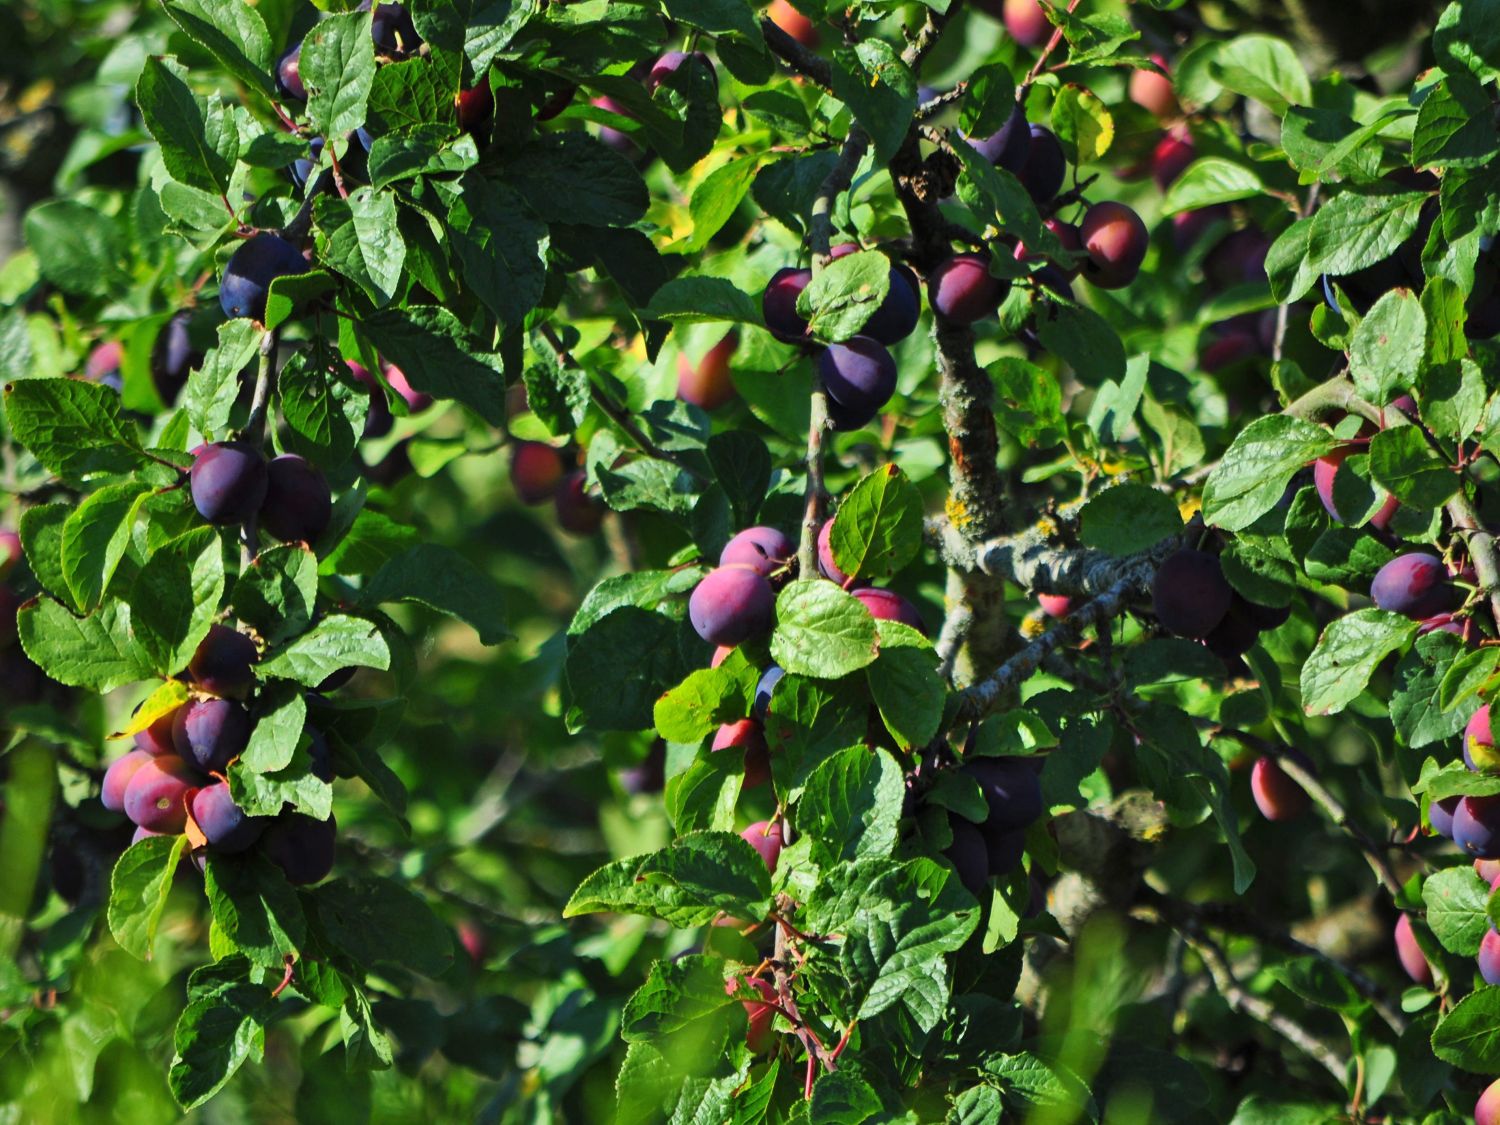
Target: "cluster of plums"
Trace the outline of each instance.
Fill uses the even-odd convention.
[[[1237,667],[1239,658],[1253,646],[1260,632],[1277,628],[1290,617],[1290,608],[1259,605],[1234,590],[1225,576],[1218,555],[1194,548],[1182,548],[1166,558],[1155,574],[1152,585],[1152,606],[1160,626],[1176,636],[1198,640],[1232,667]]]
[[[518,440],[514,445],[510,467],[510,480],[518,498],[531,507],[552,502],[559,527],[573,535],[587,536],[598,532],[607,507],[587,491],[587,472],[581,468],[569,469],[557,449],[543,442]]]
[[[133,842],[150,836],[188,833],[193,842],[216,854],[237,854],[253,847],[281,868],[290,882],[304,884],[320,881],[332,869],[336,826],[332,816],[325,822],[287,808],[276,817],[248,816],[232,798],[225,771],[247,746],[255,723],[244,701],[253,689],[257,646],[252,638],[226,625],[215,624],[197,648],[187,670],[196,696],[135,734],[133,748],[112,763],[104,774],[100,799],[106,808],[124,814],[137,826]],[[320,734],[310,729],[313,774],[328,782],[334,778],[330,749]]]
[[[315,542],[331,521],[332,493],[320,469],[297,454],[282,454],[268,461],[256,446],[239,440],[205,444],[194,451],[195,459],[188,473],[190,494],[197,512],[211,524],[219,525],[245,524],[255,518],[260,528],[282,542]]]
[[[975,823],[951,809],[946,817],[952,838],[944,854],[954,866],[964,887],[979,896],[991,878],[1004,876],[1018,867],[1024,853],[1026,829],[1045,814],[1039,775],[1043,760],[1039,757],[983,757],[966,760],[959,771],[976,781],[984,798],[987,811],[983,819]]]

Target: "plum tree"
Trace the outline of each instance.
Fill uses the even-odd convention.
[[[1256,806],[1267,820],[1276,821],[1293,819],[1304,814],[1310,805],[1309,795],[1281,767],[1274,757],[1260,756],[1254,763],[1251,774],[1251,789]]]
[[[710,644],[732,646],[770,631],[774,615],[775,595],[766,579],[752,567],[733,565],[714,569],[694,588],[689,600],[689,618],[697,634]]]
[[[257,321],[264,319],[269,288],[277,278],[305,273],[310,265],[297,247],[276,234],[262,233],[254,236],[240,246],[227,262],[218,295],[224,315],[231,318],[248,317]]]
[[[740,531],[727,542],[719,557],[719,566],[747,565],[769,579],[777,571],[787,568],[796,555],[796,545],[779,529],[758,524]]]
[[[1147,228],[1136,212],[1127,205],[1112,200],[1090,205],[1079,225],[1080,236],[1088,256],[1083,272],[1086,279],[1099,288],[1114,289],[1126,287],[1134,281],[1144,260],[1149,240]]]
[[[1411,552],[1398,556],[1381,567],[1371,583],[1370,597],[1378,608],[1416,619],[1425,619],[1454,608],[1459,601],[1458,592],[1452,585],[1447,569],[1439,557],[1425,552]]]
[[[335,859],[336,819],[331,814],[327,820],[320,820],[299,812],[283,812],[264,827],[259,840],[259,850],[262,855],[280,868],[288,881],[294,885],[309,885],[321,882],[332,870]]]
[[[738,345],[738,334],[731,331],[709,350],[698,363],[694,364],[685,353],[679,353],[677,364],[678,379],[677,394],[679,398],[705,410],[715,410],[735,398],[730,361]]]
[[[138,826],[156,833],[173,834],[181,832],[185,826],[187,814],[187,799],[191,791],[204,783],[203,776],[187,762],[177,757],[152,757],[135,769],[124,790],[123,810],[129,819]]]
[[[219,781],[199,789],[190,796],[188,803],[189,812],[213,851],[230,854],[246,851],[258,840],[265,827],[265,818],[249,816],[233,801],[228,783]]]
[[[332,495],[327,481],[320,469],[305,458],[296,454],[283,454],[272,459],[267,467],[267,489],[259,514],[260,527],[274,538],[284,542],[315,542],[328,526],[332,516]]]
[[[1231,607],[1234,591],[1225,578],[1217,557],[1200,550],[1185,548],[1170,555],[1157,570],[1152,586],[1153,611],[1164,628],[1179,636],[1201,639],[1208,636],[1225,617]]]
[[[1402,912],[1397,921],[1394,933],[1394,941],[1398,959],[1403,969],[1414,982],[1424,987],[1432,988],[1434,980],[1431,967],[1414,934],[1410,915]]]
[[[138,748],[130,751],[115,760],[105,771],[101,785],[101,801],[105,808],[118,812],[124,811],[125,792],[136,771],[147,762],[152,761],[153,755],[144,750]]]
[[[559,526],[568,533],[579,536],[587,536],[596,533],[602,525],[607,507],[587,491],[587,472],[581,468],[566,473],[554,492],[554,513]]]
[[[829,399],[829,414],[835,428],[842,430],[857,429],[872,420],[896,390],[897,374],[895,360],[884,346],[869,337],[855,336],[841,343],[829,345],[818,358],[818,372]]]
[[[850,592],[877,620],[890,620],[899,622],[925,634],[926,628],[919,612],[908,600],[891,590],[871,586],[856,589]]]
[[[927,277],[928,300],[937,316],[960,324],[972,324],[994,314],[1008,291],[1008,283],[990,273],[990,261],[987,256],[974,253],[960,253],[944,260]]]
[[[249,636],[224,624],[214,624],[197,647],[187,667],[196,688],[227,699],[245,700],[255,684],[253,666],[258,659],[257,645]]]
[[[1463,796],[1454,812],[1452,827],[1454,842],[1469,855],[1484,859],[1500,858],[1500,796]]]
[[[242,524],[259,510],[265,498],[268,486],[267,462],[260,451],[249,444],[238,441],[225,441],[202,446],[195,453],[195,459],[189,471],[189,486],[193,503],[199,514],[211,524]]]
[[[741,832],[741,837],[749,843],[761,857],[770,872],[775,873],[782,848],[783,835],[780,820],[753,822]]]
[[[771,772],[768,747],[761,722],[749,718],[721,725],[711,743],[711,752],[739,747],[743,754],[743,771],[742,786],[747,789],[758,787],[770,780]]]
[[[223,773],[233,759],[243,752],[247,745],[253,724],[249,713],[241,703],[224,699],[204,699],[190,702],[178,710],[175,716],[173,730],[174,744],[181,759],[206,773]]]
[[[812,270],[804,268],[784,267],[773,274],[762,294],[762,313],[767,329],[778,339],[788,343],[805,343],[809,323],[797,310],[798,299],[812,279]]]
[[[515,444],[510,465],[510,479],[517,496],[526,504],[534,506],[545,502],[551,498],[564,476],[564,466],[558,451],[545,443],[533,441],[522,441]]]

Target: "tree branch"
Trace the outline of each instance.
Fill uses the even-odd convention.
[[[828,61],[803,46],[769,19],[764,17],[759,24],[766,43],[770,50],[793,69],[825,89],[832,85],[832,68]]]

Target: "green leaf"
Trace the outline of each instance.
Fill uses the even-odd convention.
[[[1003,357],[988,368],[995,387],[995,408],[997,424],[1016,440],[1031,449],[1047,450],[1061,444],[1067,432],[1062,410],[1061,388],[1054,374],[1018,357]]]
[[[1355,272],[1388,258],[1417,228],[1423,203],[1429,198],[1425,192],[1371,190],[1345,190],[1321,206],[1313,217],[1307,238],[1308,267],[1314,272],[1340,276]]]
[[[1289,302],[1301,298],[1317,282],[1319,272],[1308,259],[1313,219],[1299,219],[1281,233],[1272,244],[1266,258],[1265,268],[1273,297],[1280,302]]]
[[[120,228],[114,220],[81,202],[70,200],[52,200],[33,207],[26,214],[23,227],[26,242],[36,257],[37,266],[43,277],[65,291],[86,296],[100,295],[121,282],[118,265],[125,253]]]
[[[505,421],[505,388],[499,356],[483,350],[451,311],[435,305],[409,305],[398,310],[389,308],[362,319],[361,325],[388,362],[398,366],[414,389],[442,399],[457,399],[494,425]]]
[[[1093,92],[1070,82],[1060,90],[1052,108],[1050,121],[1067,154],[1081,165],[1100,160],[1112,145],[1115,134],[1114,120],[1105,103]]]
[[[1015,110],[1015,82],[1010,70],[1000,63],[990,63],[977,68],[970,74],[959,114],[959,127],[965,135],[973,137],[988,137],[1005,125]]]
[[[1425,880],[1422,889],[1422,897],[1427,909],[1426,922],[1446,950],[1459,956],[1472,957],[1478,954],[1481,941],[1490,924],[1486,909],[1489,887],[1469,863],[1437,872]]]
[[[859,601],[828,581],[802,578],[787,585],[778,596],[776,606],[777,625],[771,640],[772,657],[786,672],[825,678],[839,678],[870,664],[876,657],[876,620]]]
[[[6,417],[12,436],[38,459],[47,470],[65,479],[78,480],[97,473],[130,473],[146,462],[135,436],[125,428],[120,415],[120,395],[102,384],[64,378],[27,378],[8,384],[5,389]]]
[[[1259,196],[1264,192],[1265,186],[1254,170],[1244,165],[1219,157],[1206,157],[1194,161],[1172,184],[1162,204],[1162,213],[1166,215]]]
[[[45,597],[23,607],[17,617],[19,639],[26,654],[53,679],[70,686],[84,687],[101,694],[135,681],[150,678],[155,670],[131,634],[129,607],[110,600],[96,613],[79,619],[54,600]]]
[[[693,234],[679,247],[683,254],[695,254],[702,251],[713,237],[729,222],[749,190],[761,166],[761,156],[752,154],[732,159],[713,170],[693,191],[689,208],[693,223]]]
[[[164,0],[163,5],[168,15],[186,35],[205,48],[231,73],[244,84],[266,95],[272,91],[271,75],[274,59],[271,40],[261,13],[243,0]]]
[[[895,464],[889,464],[863,477],[839,508],[829,538],[835,564],[847,575],[859,578],[882,578],[895,574],[911,562],[920,551],[923,526],[923,505],[917,488]]]
[[[680,837],[660,852],[609,863],[589,876],[578,886],[564,910],[564,918],[603,911],[643,914],[682,928],[706,923],[722,912],[737,917],[763,918],[771,908],[767,867],[748,842],[731,832],[695,832]]]
[[[729,501],[735,526],[745,526],[754,521],[771,483],[773,468],[771,456],[764,441],[756,435],[738,429],[713,435],[705,446],[705,452],[716,479]]]
[[[1023,1107],[1036,1110],[1050,1108],[1075,1112],[1086,1107],[1090,1120],[1096,1116],[1088,1090],[1076,1076],[1027,1051],[994,1056],[986,1060],[984,1070],[1001,1081],[1008,1103],[1018,1108]]]
[[[677,644],[682,625],[669,617],[632,606],[618,606],[570,640],[565,666],[572,704],[579,709],[583,723],[598,730],[640,730],[652,725],[654,703],[669,685],[679,682],[687,672]],[[622,659],[622,653],[631,653],[631,659]]]
[[[1126,354],[1119,335],[1106,320],[1092,309],[1053,299],[1036,312],[1036,331],[1042,346],[1060,357],[1085,384],[1095,386],[1110,381],[1123,381],[1126,377]]]
[[[195,428],[207,438],[224,435],[232,409],[242,388],[241,377],[250,363],[257,358],[265,332],[249,318],[234,318],[219,325],[217,346],[206,354],[204,361],[191,371],[181,400]]]
[[[131,845],[116,862],[111,875],[107,915],[112,936],[123,949],[140,959],[150,960],[157,931],[177,867],[187,846],[186,836],[150,836]]]
[[[796,810],[798,832],[815,840],[814,854],[820,866],[867,857],[888,858],[895,847],[905,789],[901,768],[885,750],[878,748],[852,747],[827,758],[809,775]]]
[[[1482,167],[1488,165],[1500,151],[1500,133],[1497,129],[1490,94],[1468,75],[1459,72],[1450,75],[1431,89],[1421,104],[1412,143],[1412,163],[1419,167]]]
[[[721,277],[687,276],[668,281],[657,290],[641,314],[645,319],[684,323],[729,321],[763,326],[760,311],[752,299],[732,282]]]
[[[1170,496],[1147,485],[1134,482],[1126,482],[1098,493],[1079,510],[1080,536],[1084,544],[1120,558],[1145,550],[1166,538],[1180,533],[1183,525],[1177,505]]]
[[[391,192],[359,187],[346,198],[324,195],[315,200],[314,214],[319,263],[358,284],[378,307],[394,299],[400,286],[407,249],[397,223],[396,196]]]
[[[105,486],[89,495],[70,515],[63,527],[61,546],[62,570],[73,596],[74,604],[86,612],[97,608],[129,545],[134,525],[142,504],[149,494],[149,488],[135,481]]]
[[[285,957],[296,957],[306,938],[306,923],[297,893],[277,866],[253,853],[239,856],[209,855],[205,870],[205,888],[215,923],[235,949],[249,958],[252,963],[273,969],[281,969]]]
[[[265,1028],[273,1004],[269,987],[244,979],[249,967],[244,958],[234,957],[196,970],[189,982],[189,1001],[178,1021],[174,1034],[175,1057],[167,1078],[173,1095],[184,1109],[192,1109],[214,1097],[246,1060],[258,1060],[263,1056]]]
[[[665,601],[689,594],[708,571],[704,567],[693,566],[675,570],[642,570],[605,578],[586,595],[568,627],[569,636],[581,633],[613,609],[626,605],[652,610]]]
[[[1419,299],[1410,290],[1399,288],[1385,292],[1368,311],[1355,329],[1349,349],[1350,373],[1360,394],[1375,402],[1387,402],[1396,393],[1414,385],[1422,374],[1427,330],[1426,317]]]
[[[1211,524],[1233,532],[1246,528],[1279,503],[1291,478],[1307,463],[1335,449],[1339,443],[1323,428],[1290,416],[1279,414],[1258,418],[1238,433],[1206,482],[1203,497],[1204,518]]]
[[[1293,47],[1281,39],[1263,35],[1244,35],[1218,46],[1209,65],[1209,71],[1220,84],[1232,91],[1262,102],[1279,118],[1290,106],[1311,104],[1312,94],[1307,75]]]
[[[334,672],[353,666],[386,669],[390,667],[390,651],[377,626],[369,620],[343,614],[329,614],[308,632],[275,650],[260,663],[259,670],[263,676],[290,679],[309,687],[315,687]]]
[[[170,66],[158,57],[148,56],[136,85],[136,100],[145,124],[160,147],[163,165],[175,181],[192,188],[222,196],[227,190],[239,151],[239,133],[230,107],[216,96],[207,99],[193,94],[175,63]]]
[[[255,704],[255,722],[248,744],[239,759],[246,770],[261,773],[280,771],[291,765],[305,726],[307,707],[303,694],[291,683],[278,682],[265,685],[258,694]]]
[[[653,711],[653,726],[662,737],[677,743],[696,743],[718,726],[744,718],[748,714],[754,690],[754,682],[722,665],[718,668],[696,669],[682,682],[665,693],[656,701]]]
[[[452,960],[453,944],[450,932],[421,897],[392,880],[370,876],[337,879],[319,887],[311,896],[317,921],[336,947],[366,970],[382,965],[398,965],[425,976],[437,977],[447,970]]]
[[[1448,72],[1466,71],[1482,82],[1500,74],[1500,13],[1495,0],[1464,0],[1464,3],[1451,3],[1446,6],[1438,20],[1432,37],[1432,47],[1439,66]]]
[[[273,817],[281,813],[287,804],[316,820],[326,820],[332,813],[332,786],[312,773],[313,764],[309,753],[299,747],[288,767],[274,772],[257,772],[243,757],[231,764],[227,775],[232,799],[247,815]],[[372,787],[384,799],[389,795],[373,783]],[[369,780],[365,770],[359,769],[357,775]],[[267,757],[275,751],[267,750]]]
[[[735,827],[735,807],[743,786],[743,754],[726,749],[693,761],[686,769],[667,780],[663,796],[664,810],[678,834],[705,830],[728,831]]]
[[[572,131],[543,134],[520,150],[506,169],[506,182],[541,220],[598,226],[628,227],[644,217],[651,198],[639,172],[628,159],[587,133]]]
[[[878,251],[861,251],[839,258],[815,273],[811,282],[798,297],[798,312],[808,319],[810,334],[826,342],[841,342],[857,334],[887,296],[890,278],[890,261]]]
[[[225,585],[223,546],[217,530],[200,526],[160,546],[139,571],[126,598],[130,609],[130,632],[141,649],[149,654],[152,668],[161,676],[173,675],[183,669],[216,618]]]
[[[1500,987],[1484,986],[1460,1000],[1434,1030],[1431,1042],[1433,1052],[1440,1058],[1463,1070],[1491,1075],[1500,1069]]]
[[[303,41],[299,69],[307,94],[307,114],[316,132],[327,137],[342,136],[363,125],[376,68],[370,16],[365,13],[352,12],[330,17],[316,23]]]
[[[322,466],[335,468],[347,462],[354,449],[371,401],[371,393],[353,379],[344,363],[317,349],[303,349],[282,366],[277,380],[282,417],[286,424],[286,448]],[[325,366],[331,358],[335,367]]]
[[[1418,624],[1400,615],[1368,607],[1334,620],[1325,630],[1302,668],[1301,685],[1304,709],[1309,714],[1329,714],[1341,711],[1362,693],[1378,665],[1386,656],[1407,644],[1415,634]]]
[[[65,578],[61,561],[63,528],[73,509],[64,503],[34,505],[23,512],[19,522],[19,530],[27,563],[33,575],[45,590],[64,603],[70,610],[77,612],[78,608]]]
[[[360,594],[360,603],[367,606],[394,601],[414,602],[464,621],[474,628],[483,644],[494,645],[511,637],[506,625],[503,591],[496,582],[451,548],[430,543],[419,545],[386,563],[370,580]]]
[[[1460,480],[1450,466],[1435,454],[1418,425],[1400,425],[1378,432],[1371,440],[1368,457],[1370,474],[1376,482],[1405,504],[1428,511],[1438,508],[1460,488]]]
[[[695,1038],[710,1036],[722,1043],[729,1020],[714,1021],[726,1025],[716,1030],[704,1024],[705,1020],[716,1015],[727,1015],[729,1009],[740,1004],[733,991],[726,991],[725,962],[718,957],[690,954],[678,959],[654,962],[644,983],[626,1002],[621,1017],[620,1036],[627,1042],[661,1042],[691,1029]]]
[[[1477,695],[1490,679],[1500,664],[1500,650],[1488,647],[1474,652],[1465,652],[1454,660],[1443,677],[1439,689],[1437,702],[1445,710],[1452,710],[1460,703]]]
[[[895,49],[883,40],[869,38],[851,47],[843,46],[833,49],[832,86],[834,96],[846,104],[870,137],[877,162],[884,165],[892,158],[905,137],[916,110],[916,80]]]
[[[449,212],[450,240],[462,265],[465,280],[485,306],[505,325],[517,327],[542,296],[546,278],[545,255],[550,241],[546,225],[528,214],[514,191],[470,173],[463,181],[463,193],[455,198]]]
[[[941,726],[946,700],[943,678],[939,675],[937,654],[911,630],[907,630],[918,643],[907,645],[892,644],[890,637],[904,626],[884,621],[880,625],[881,651],[875,662],[867,667],[866,676],[872,698],[886,727],[904,750],[925,746],[934,738]]]

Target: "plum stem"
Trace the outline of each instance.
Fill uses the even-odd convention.
[[[1026,77],[1017,89],[1016,100],[1023,104],[1031,87],[1046,66],[1048,58],[1064,38],[1063,29],[1061,24],[1055,28]],[[1081,0],[1071,0],[1066,10],[1070,15],[1079,7]]]

